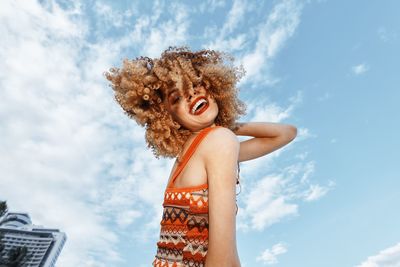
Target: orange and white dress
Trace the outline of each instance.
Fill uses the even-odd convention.
[[[170,183],[165,190],[163,206],[163,216],[162,214],[160,237],[157,243],[157,253],[153,261],[152,266],[157,267],[204,267],[208,246],[208,183],[192,187],[176,188],[173,187],[175,180],[181,172],[201,141],[211,130],[221,126],[203,128],[192,142],[173,175]]]

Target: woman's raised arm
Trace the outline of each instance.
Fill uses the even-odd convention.
[[[263,122],[248,122],[244,123],[237,123],[238,129],[233,132],[237,135],[246,136],[251,136],[255,137],[245,141],[240,142],[239,162],[250,160],[263,156],[284,146],[292,141],[296,137],[297,133],[297,129],[294,125]]]
[[[221,127],[211,132],[207,138],[208,140],[204,154],[208,180],[209,196],[208,200],[209,206],[209,244],[205,264],[206,267],[240,267],[240,261],[238,255],[236,243],[236,191],[237,163],[240,145],[236,136],[231,130]]]

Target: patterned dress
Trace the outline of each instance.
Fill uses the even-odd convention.
[[[220,126],[204,128],[196,137],[184,155],[181,163],[177,168],[173,175],[170,183],[167,187],[165,191],[163,206],[163,214],[161,224],[160,238],[157,244],[157,253],[153,261],[152,266],[157,267],[204,267],[208,246],[208,183],[192,187],[174,188],[173,185],[175,180],[182,170],[201,141],[206,135],[210,131]]]

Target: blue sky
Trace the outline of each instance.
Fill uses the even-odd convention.
[[[381,1],[339,0],[225,1],[221,0],[189,1],[26,1],[6,0],[0,3],[0,97],[2,101],[0,108],[0,199],[7,200],[11,211],[30,212],[33,223],[61,229],[67,233],[68,239],[58,261],[58,267],[82,266],[107,267],[150,266],[156,251],[162,208],[162,196],[174,160],[155,158],[145,145],[144,130],[123,114],[113,99],[112,92],[101,73],[113,66],[120,66],[123,58],[134,58],[141,55],[156,57],[170,45],[187,45],[194,49],[210,48],[230,52],[248,73],[239,85],[241,99],[247,103],[248,111],[239,121],[263,121],[293,124],[298,127],[298,137],[287,146],[262,158],[241,163],[242,190],[238,198],[237,234],[239,255],[243,267],[263,266],[352,267],[400,267],[399,192],[400,184],[398,155],[400,126],[398,121],[400,94],[399,89],[400,35],[399,2],[394,0]]]

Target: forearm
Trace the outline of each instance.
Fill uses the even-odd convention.
[[[281,136],[288,136],[294,138],[297,134],[297,129],[295,126],[287,124],[283,124],[268,122],[236,122],[237,129],[233,131],[236,135],[245,136],[250,136],[262,138],[269,138]]]

